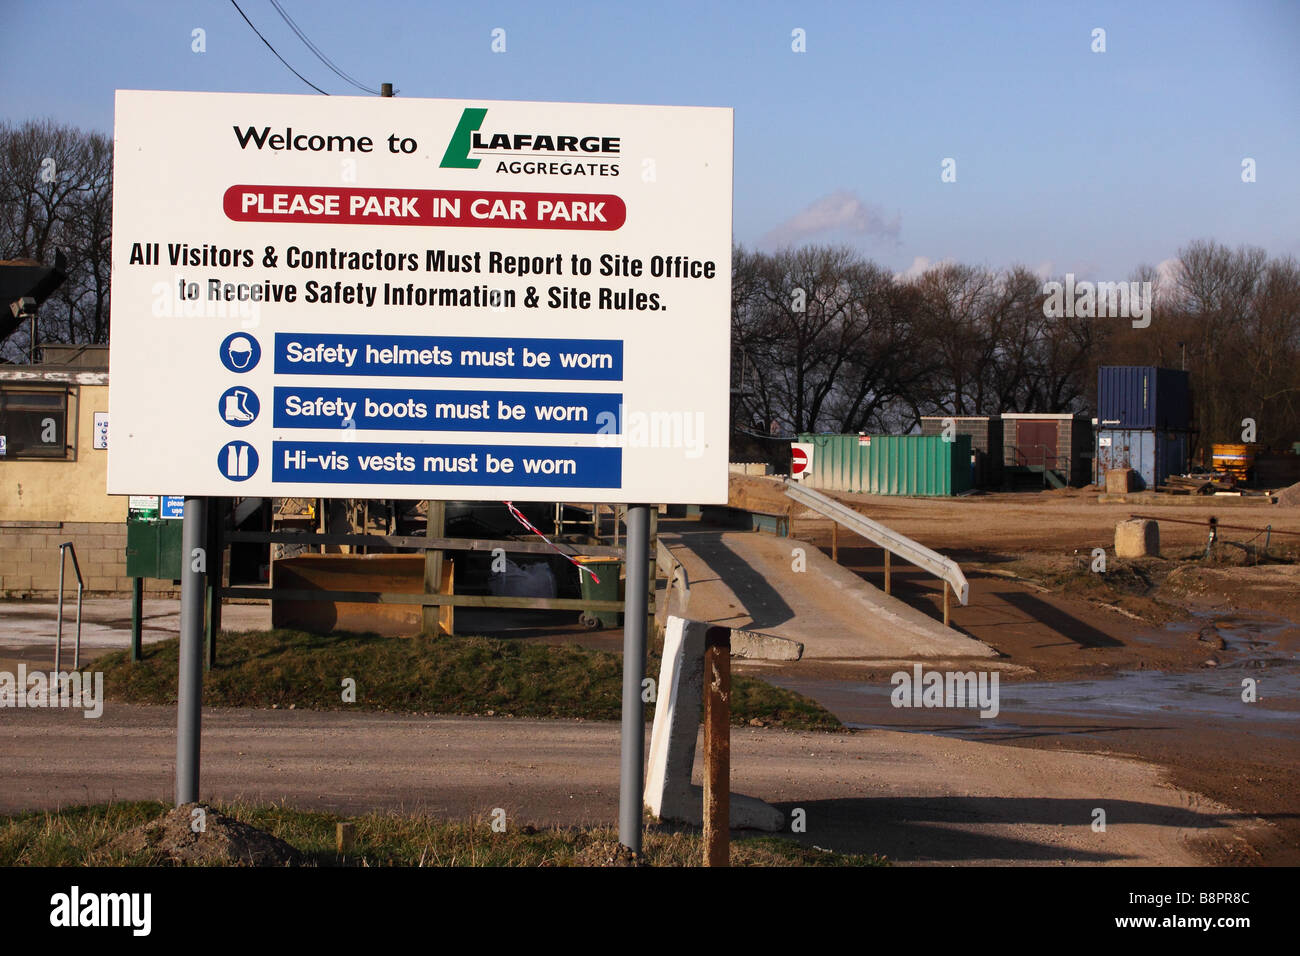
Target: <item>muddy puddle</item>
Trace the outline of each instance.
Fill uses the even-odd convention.
[[[999,682],[996,717],[979,717],[979,706],[895,707],[890,698],[895,686],[887,681],[871,682],[798,680],[790,671],[766,679],[819,701],[851,728],[901,730],[954,736],[972,739],[1010,736],[1052,728],[1082,735],[1109,733],[1118,729],[1190,729],[1197,726],[1230,727],[1265,736],[1300,741],[1300,655],[1278,637],[1295,629],[1290,620],[1254,615],[1247,617],[1200,613],[1191,620],[1170,625],[1150,638],[1153,642],[1203,640],[1207,659],[1217,659],[1218,665],[1180,674],[1149,670],[1120,672],[1109,678],[1048,682]],[[1245,701],[1252,680],[1257,700]]]

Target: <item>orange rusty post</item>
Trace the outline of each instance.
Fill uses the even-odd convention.
[[[839,526],[838,522],[833,521],[832,528],[832,557],[834,561],[838,562],[838,530]]]
[[[888,596],[891,592],[891,553],[888,549],[884,549],[884,593]]]
[[[730,628],[714,626],[707,629],[704,674],[704,784],[703,789],[704,865],[711,867],[729,867],[730,814],[729,809],[730,707]]]
[[[950,588],[948,582],[942,582],[943,594],[943,622],[945,627],[950,626],[949,599]]]

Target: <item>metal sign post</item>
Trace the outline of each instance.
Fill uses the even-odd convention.
[[[182,572],[178,682],[178,704],[175,802],[177,806],[197,802],[199,793],[201,709],[204,656],[204,622],[206,575],[205,498],[187,496],[184,501]]]
[[[648,571],[649,505],[632,505],[627,508],[626,567],[626,590],[625,601],[619,833],[620,842],[639,857],[642,849],[642,817],[645,725],[642,691],[647,643],[647,592],[645,587]]]

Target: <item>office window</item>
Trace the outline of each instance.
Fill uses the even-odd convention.
[[[65,460],[72,457],[67,434],[69,391],[65,388],[57,389],[4,385],[0,387],[0,434],[3,438],[4,452],[0,460],[30,459]]]

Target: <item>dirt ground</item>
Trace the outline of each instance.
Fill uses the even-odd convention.
[[[760,667],[736,664],[817,699],[863,732],[833,737],[864,740],[858,760],[868,760],[883,741],[915,738],[921,764],[901,766],[891,788],[915,779],[920,767],[932,767],[941,790],[899,803],[897,824],[923,805],[929,813],[946,798],[977,823],[1004,806],[1008,822],[1037,815],[1023,800],[1050,780],[1054,765],[1044,764],[1035,780],[1019,779],[1025,749],[1110,756],[1137,769],[1155,765],[1156,786],[1203,795],[1208,804],[1232,808],[1231,820],[1267,822],[1242,828],[1190,824],[1204,838],[1184,842],[1202,862],[1300,864],[1300,745],[1293,717],[1299,708],[1300,563],[1245,564],[1251,556],[1235,544],[1220,544],[1212,561],[1203,560],[1206,526],[1173,522],[1173,518],[1273,529],[1269,555],[1294,551],[1300,530],[1300,508],[1195,500],[1156,505],[1098,504],[1095,494],[1073,491],[934,500],[841,495],[864,513],[956,559],[971,582],[971,604],[953,607],[952,626],[996,648],[1005,699],[1025,688],[1028,703],[1007,707],[995,726],[959,715],[890,710],[887,691],[892,665],[844,667],[810,661]],[[838,819],[861,847],[886,848],[895,859],[1028,861],[1042,853],[1042,832],[1034,832],[1028,844],[974,845],[963,851],[957,829],[915,840],[927,827],[873,825],[869,835]],[[88,774],[71,746],[67,775],[53,788],[44,775],[12,777],[3,802],[9,806],[126,794],[143,782],[144,763],[118,780],[103,766],[108,791],[80,793]],[[1247,674],[1260,677],[1262,711],[1245,718],[1227,708],[1199,710],[1165,694],[1171,683],[1235,682]],[[776,482],[760,479],[733,480],[733,505],[794,515],[793,534],[830,553],[830,522],[802,517]],[[1114,524],[1134,513],[1160,516],[1162,557],[1135,563],[1113,559]],[[892,594],[933,617],[941,617],[941,592],[928,575],[895,561]],[[531,640],[571,640],[618,651],[622,631],[582,632],[562,614],[554,622],[528,621]],[[779,800],[804,800],[808,794],[794,782],[793,754],[766,754],[752,769],[774,760],[771,779],[753,780],[754,792]],[[838,562],[881,587],[884,566],[879,549],[843,533],[838,540]],[[267,763],[265,780],[252,789],[240,745],[221,792],[273,798],[280,766]],[[1080,764],[1080,777],[1101,800],[1132,808],[1134,797],[1111,776],[1094,776]],[[373,798],[373,769],[359,752],[347,769],[358,773],[357,805]],[[1169,846],[1141,852],[1141,838],[1118,857],[1168,863],[1178,852]],[[162,725],[142,731],[155,747],[148,766],[169,755],[171,732]],[[595,809],[570,788],[532,810],[582,806],[582,817]],[[1104,705],[1137,694],[1151,697],[1145,714],[1109,713]],[[1064,709],[1036,705],[1053,686],[1079,698]],[[1224,528],[1221,540],[1258,547],[1263,539],[1251,531]],[[832,817],[850,792],[831,788],[822,809]],[[1108,550],[1105,575],[1089,571],[1094,547]],[[883,707],[860,693],[863,686],[885,691]],[[843,768],[825,764],[827,779],[845,779]],[[587,783],[605,803],[611,798],[606,785]],[[418,801],[421,789],[399,789],[405,799]],[[140,740],[131,733],[122,746],[133,753]],[[967,747],[938,752],[953,738]],[[1268,640],[1240,639],[1261,629]],[[861,806],[874,819],[879,801]],[[980,749],[972,741],[1004,745]]]
[[[1187,499],[1165,505],[1098,504],[1096,492],[1068,489],[1035,494],[1009,493],[943,499],[890,497],[835,493],[836,499],[958,561],[971,584],[970,604],[952,609],[953,626],[992,645],[1025,670],[1008,672],[1007,678],[1061,679],[1130,668],[1191,668],[1215,656],[1213,641],[1142,641],[1152,628],[1190,619],[1194,610],[1266,611],[1300,622],[1300,564],[1264,563],[1249,567],[1241,543],[1259,550],[1264,540],[1257,532],[1271,525],[1268,555],[1289,560],[1300,556],[1300,507],[1239,504],[1243,500]],[[786,496],[779,480],[732,476],[731,504],[792,517],[791,535],[832,552],[832,522],[805,510]],[[1138,513],[1160,519],[1161,559],[1123,560],[1114,557],[1114,525]],[[921,570],[896,560],[891,571],[894,596],[941,617],[943,592],[938,582]],[[841,528],[838,534],[838,561],[883,588],[884,552]],[[1204,560],[1208,518],[1213,515],[1224,525],[1243,526],[1253,530],[1222,529],[1213,560]],[[1097,547],[1107,551],[1105,574],[1091,571]]]
[[[1042,753],[933,736],[891,732],[813,733],[746,727],[732,731],[732,789],[772,802],[789,819],[797,808],[805,814],[806,832],[785,834],[800,842],[846,852],[881,853],[900,865],[1193,865],[1204,856],[1203,846],[1247,839],[1261,824],[1220,804],[1171,789],[1150,765],[1098,755]],[[503,808],[511,824],[607,825],[618,813],[620,727],[616,723],[223,708],[204,711],[202,799],[211,801],[274,802],[344,814],[391,810],[464,818]],[[170,798],[176,714],[172,708],[118,704],[93,721],[70,711],[12,711],[0,723],[0,811],[113,800]],[[1114,824],[1101,833],[1091,826],[1095,792],[1105,792]]]
[[[1300,506],[1268,505],[1267,499],[1201,496],[1173,496],[1159,504],[1099,503],[1097,490],[1071,488],[1033,493],[987,493],[954,498],[925,498],[836,493],[832,496],[858,509],[868,516],[942,551],[1003,552],[1030,551],[1070,554],[1076,549],[1113,548],[1115,523],[1137,514],[1204,522],[1211,514],[1224,523],[1261,529],[1270,523],[1275,532],[1288,532],[1286,542],[1275,536],[1273,544],[1295,551],[1300,545]],[[802,506],[785,496],[781,480],[731,475],[730,504],[747,509],[797,516],[805,512]],[[1161,547],[1205,548],[1206,528],[1169,522],[1160,524]],[[1223,539],[1246,539],[1250,532],[1223,533]]]
[[[1291,563],[1300,551],[1300,509],[1241,499],[1185,498],[1158,504],[1099,503],[1096,491],[1071,490],[934,499],[835,494],[847,505],[959,561],[971,584],[971,603],[953,607],[952,626],[995,647],[1002,655],[1001,679],[1008,683],[1079,682],[1081,702],[1106,680],[1146,672],[1163,675],[1259,675],[1260,685],[1287,688],[1267,701],[1275,717],[1300,708],[1294,689],[1300,652],[1300,564]],[[1232,720],[1155,700],[1151,719],[1101,719],[1083,703],[1074,717],[1057,713],[1017,713],[1014,726],[1000,731],[932,724],[915,728],[1021,747],[1114,754],[1150,761],[1165,768],[1170,782],[1274,823],[1247,843],[1208,844],[1202,849],[1208,862],[1300,864],[1300,746],[1294,724]],[[780,683],[813,696],[842,718],[869,726],[892,726],[901,713],[865,704],[845,688],[888,682],[893,665],[867,670],[801,661],[788,667],[764,669]],[[732,505],[792,516],[792,535],[831,552],[831,522],[812,515],[786,497],[777,480],[732,476]],[[1114,557],[1114,525],[1136,514],[1160,520],[1161,558],[1125,562]],[[895,561],[892,594],[939,617],[943,591],[929,574]],[[882,551],[841,530],[838,536],[838,560],[878,587],[884,586]],[[1204,558],[1210,515],[1220,522],[1219,540],[1209,561]],[[1096,547],[1107,551],[1105,574],[1091,570]],[[1269,640],[1234,641],[1243,628],[1251,635],[1263,628]],[[1131,682],[1116,682],[1114,694],[1130,693]],[[1261,552],[1269,528],[1267,557]]]

